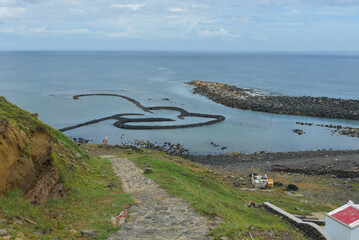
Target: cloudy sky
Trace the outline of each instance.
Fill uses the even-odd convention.
[[[0,50],[189,50],[212,51],[316,51],[359,50],[359,0],[229,0],[225,1],[215,0],[185,0],[177,1],[143,0],[10,0],[0,0]]]

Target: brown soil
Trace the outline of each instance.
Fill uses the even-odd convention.
[[[38,131],[34,132],[29,136],[18,127],[15,122],[1,121],[0,126],[0,197],[16,187],[24,192],[26,196],[33,205],[42,205],[50,195],[61,196],[63,192],[61,185],[57,186],[58,178],[58,173],[56,168],[53,164],[50,156],[51,150],[51,136],[44,132]]]

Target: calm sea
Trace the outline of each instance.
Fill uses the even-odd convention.
[[[180,143],[193,152],[204,153],[244,152],[249,153],[260,151],[291,151],[323,149],[359,149],[359,139],[333,135],[325,128],[295,125],[297,121],[317,123],[336,124],[359,127],[359,121],[351,121],[280,115],[232,109],[213,102],[201,96],[191,94],[192,86],[184,84],[192,80],[218,81],[245,88],[252,88],[272,94],[296,96],[324,96],[349,99],[359,99],[359,53],[339,52],[249,53],[158,52],[128,52],[124,51],[110,52],[97,52],[0,52],[0,94],[17,105],[31,112],[37,112],[41,120],[55,128],[62,128],[94,119],[121,113],[144,113],[134,105],[120,98],[98,96],[82,98],[76,101],[71,98],[75,94],[98,93],[111,93],[124,95],[134,98],[145,106],[177,106],[193,112],[224,115],[226,120],[218,124],[203,127],[168,130],[126,130],[115,128],[111,120],[65,132],[68,136],[92,139],[92,143],[100,143],[106,135],[110,144],[119,144],[135,140],[149,140],[160,144],[164,142]],[[176,117],[177,113],[161,110],[144,116]],[[182,124],[203,121],[196,118],[188,118],[184,120],[176,120]],[[300,136],[291,131],[297,127],[306,133]],[[216,143],[219,147],[212,147],[211,142]],[[162,100],[167,97],[170,101]],[[221,150],[224,145],[227,149]]]

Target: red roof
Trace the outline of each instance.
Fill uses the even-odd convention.
[[[359,220],[359,211],[358,209],[353,207],[354,206],[349,206],[342,210],[337,212],[330,217],[332,217],[347,225],[349,225]]]

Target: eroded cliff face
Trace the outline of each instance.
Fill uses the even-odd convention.
[[[51,150],[51,137],[45,132],[37,131],[27,134],[18,127],[15,121],[2,120],[0,123],[0,196],[1,196],[13,189],[17,188],[24,192],[26,196],[33,205],[42,205],[50,195],[53,189],[57,189],[58,175],[57,169],[50,156]]]

